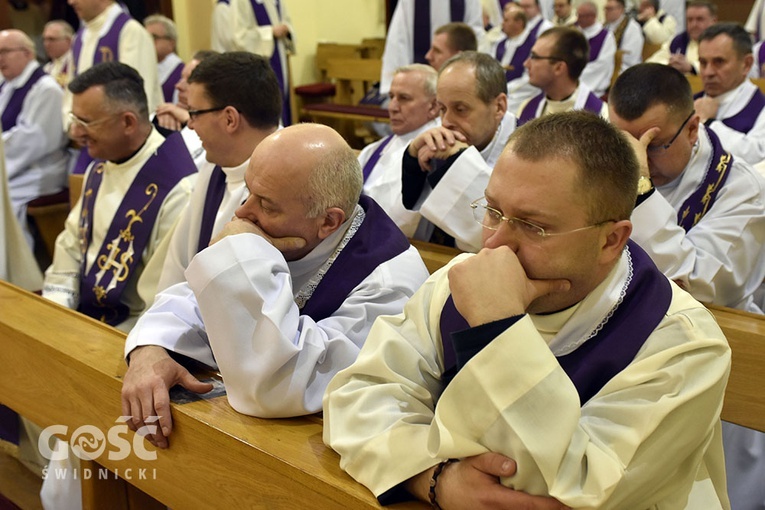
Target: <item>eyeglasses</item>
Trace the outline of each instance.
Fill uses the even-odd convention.
[[[495,231],[498,230],[502,222],[507,222],[509,227],[515,232],[523,236],[530,241],[539,241],[548,237],[565,235],[598,227],[617,220],[607,220],[591,225],[564,232],[547,232],[543,227],[522,219],[514,217],[507,217],[503,215],[501,211],[487,205],[486,197],[482,197],[470,203],[475,221],[487,229]]]
[[[555,62],[556,61],[561,61],[564,59],[558,58],[560,57],[548,56],[542,56],[537,54],[533,52],[531,52],[528,58],[531,60],[547,60]]]
[[[13,52],[18,51],[23,51],[27,50],[27,48],[21,47],[17,47],[15,48],[6,48],[0,49],[0,57],[4,57]]]
[[[227,106],[221,106],[223,107],[218,107],[206,109],[193,110],[189,110],[188,113],[190,119],[195,120],[197,116],[208,113],[220,111],[224,110]]]
[[[70,120],[73,127],[78,125],[87,130],[91,130],[95,126],[99,124],[103,123],[120,114],[120,113],[109,115],[100,119],[95,120],[91,121],[86,121],[78,117],[70,111],[68,115]]]
[[[660,154],[668,150],[681,133],[686,125],[695,113],[695,110],[694,109],[684,121],[676,133],[668,143],[663,145],[657,145],[653,146],[649,145],[647,148],[647,152],[655,155]]]

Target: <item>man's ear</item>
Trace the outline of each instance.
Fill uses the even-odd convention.
[[[612,223],[607,223],[604,229],[604,234],[601,246],[601,263],[605,264],[609,264],[620,257],[623,250],[631,234],[632,228],[631,220],[622,220]]]
[[[323,240],[336,231],[344,222],[346,218],[345,212],[341,208],[333,207],[326,210],[322,221],[319,227],[318,237]]]
[[[506,94],[502,93],[502,94],[498,95],[495,101],[496,106],[495,117],[499,122],[503,118],[507,111],[507,107],[508,103]]]
[[[240,112],[231,106],[224,107],[223,113],[225,121],[225,125],[227,133],[232,133],[236,131],[244,120]]]
[[[138,129],[139,123],[137,116],[134,112],[126,111],[121,114],[121,120],[124,130],[126,134],[131,134]]]

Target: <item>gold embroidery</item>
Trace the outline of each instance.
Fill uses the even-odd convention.
[[[710,205],[712,196],[716,191],[720,185],[730,167],[730,163],[732,158],[729,153],[723,153],[714,170],[718,175],[716,182],[708,185],[705,193],[701,200],[703,207],[702,211],[694,215],[694,221],[692,226],[695,226],[706,213]]]
[[[101,53],[102,59],[101,57],[101,62],[110,62],[114,61],[114,55],[111,49],[107,46],[100,46],[97,50]]]
[[[129,210],[125,216],[129,221],[125,229],[121,229],[116,237],[109,242],[106,249],[110,250],[108,255],[103,254],[98,257],[97,262],[99,270],[96,274],[96,281],[93,289],[99,305],[103,305],[102,300],[112,290],[116,287],[117,283],[125,281],[130,275],[130,265],[133,261],[135,254],[133,243],[134,239],[132,228],[134,224],[143,222],[142,216],[154,201],[158,193],[158,186],[153,183],[147,186],[145,192],[150,198],[138,213],[135,209]],[[105,288],[101,287],[101,281],[110,269],[112,273],[112,277]],[[124,252],[120,244],[124,241],[128,244]]]

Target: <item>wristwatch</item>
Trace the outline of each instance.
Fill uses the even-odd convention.
[[[637,191],[637,195],[640,196],[646,195],[654,189],[653,183],[649,177],[641,175],[638,181]]]

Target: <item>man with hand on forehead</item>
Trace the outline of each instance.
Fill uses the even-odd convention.
[[[194,378],[177,360],[192,358],[222,373],[230,404],[241,413],[262,417],[287,417],[319,412],[325,387],[334,374],[354,361],[374,320],[380,315],[399,313],[406,301],[427,277],[427,271],[416,250],[375,202],[361,194],[362,176],[356,156],[340,135],[328,127],[315,124],[301,124],[280,130],[261,141],[253,152],[244,178],[250,194],[233,218],[191,262],[185,273],[186,280],[159,293],[152,308],[144,315],[128,337],[125,350],[129,363],[122,390],[123,414],[134,417],[129,424],[139,429],[148,417],[159,416],[159,430],[150,438],[158,445],[166,448],[172,428],[168,391],[175,383],[195,392],[207,392],[213,387]]]

